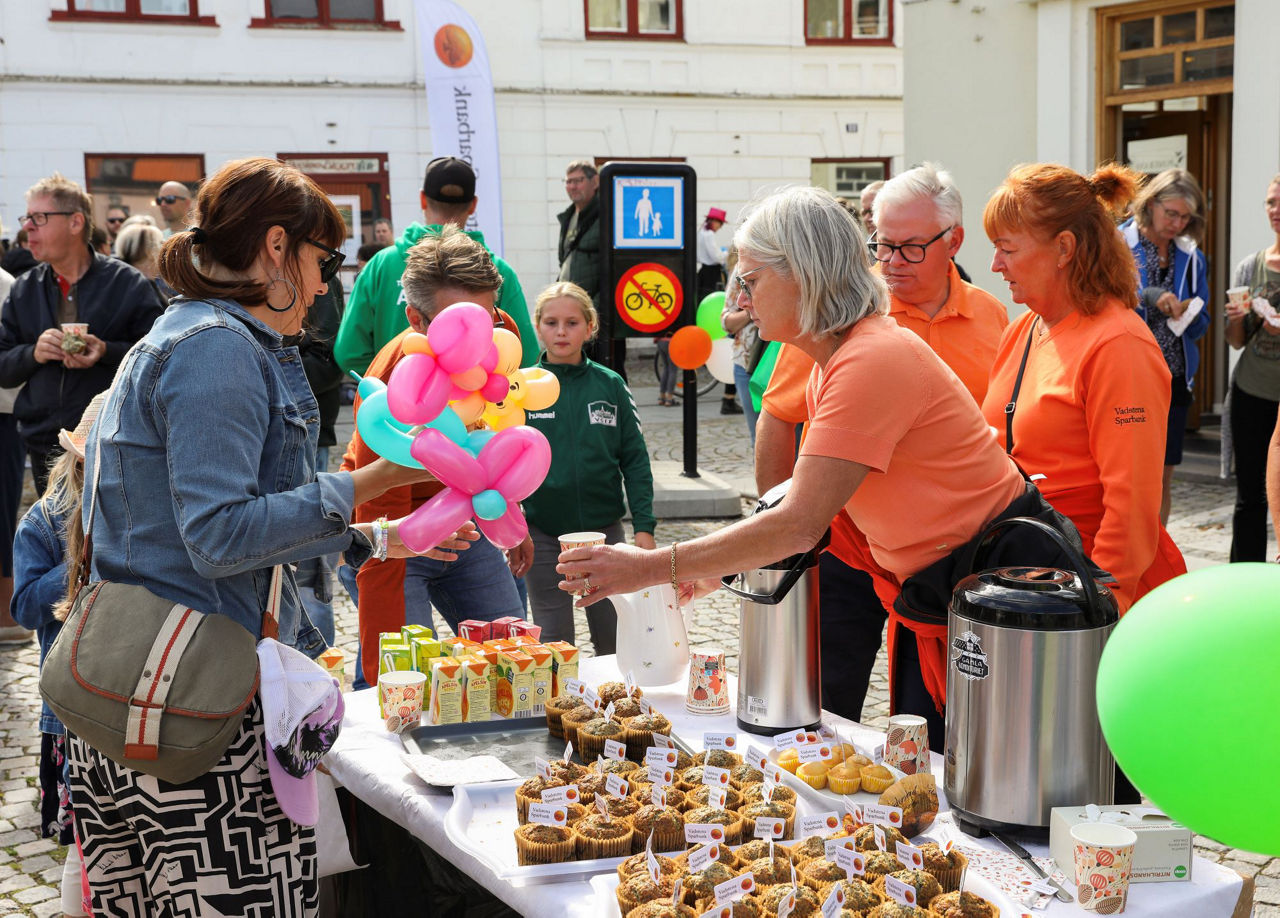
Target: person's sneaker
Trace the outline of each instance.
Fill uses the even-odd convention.
[[[35,632],[15,625],[14,626],[0,627],[0,645],[11,645],[22,644],[30,641]]]
[[[743,410],[739,403],[735,400],[722,398],[722,402],[720,412],[721,415],[739,415],[743,414]]]

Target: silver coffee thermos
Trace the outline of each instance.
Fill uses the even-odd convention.
[[[1034,526],[1056,541],[1075,567],[1073,571],[1036,567],[1005,567],[969,575],[954,589],[949,612],[944,788],[960,826],[971,834],[1048,827],[1051,807],[1112,803],[1114,792],[1114,761],[1102,734],[1096,708],[1095,681],[1103,648],[1119,617],[1115,600],[1108,588],[1096,583],[1083,556],[1053,528],[1035,519],[1015,518],[993,525],[981,544],[985,547],[1010,526]],[[980,547],[971,570],[982,570],[987,552]]]
[[[813,549],[756,569],[722,578],[725,589],[741,598],[737,709],[737,722],[744,731],[771,736],[790,729],[817,727],[822,712],[817,558],[830,541],[828,532]],[[788,479],[761,497],[753,513],[757,515],[780,504],[791,483]]]

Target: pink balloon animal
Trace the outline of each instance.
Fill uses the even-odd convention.
[[[478,527],[493,544],[502,549],[513,548],[526,538],[528,527],[518,504],[542,483],[548,472],[552,453],[546,437],[537,429],[522,426],[509,428],[490,436],[484,431],[485,440],[476,457],[433,427],[419,432],[411,448],[412,456],[447,486],[406,518],[399,526],[399,536],[409,549],[419,554],[441,543],[474,515]]]

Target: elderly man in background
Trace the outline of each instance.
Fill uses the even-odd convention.
[[[170,236],[187,228],[186,218],[191,206],[190,192],[185,184],[175,181],[166,181],[160,188],[155,199],[155,203],[161,211],[163,225],[161,228],[166,239]]]
[[[860,193],[858,214],[863,228],[868,238],[874,236],[877,229],[874,219],[873,205],[876,197],[880,190],[886,183],[881,180],[877,180],[864,187]]]

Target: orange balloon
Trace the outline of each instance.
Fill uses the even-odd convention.
[[[670,342],[669,351],[671,362],[681,369],[694,370],[706,363],[712,352],[712,340],[707,331],[695,325],[683,327],[675,332]]]
[[[402,345],[402,349],[405,354],[418,353],[426,353],[434,356],[434,352],[431,348],[426,335],[416,332],[412,332],[403,339]]]

